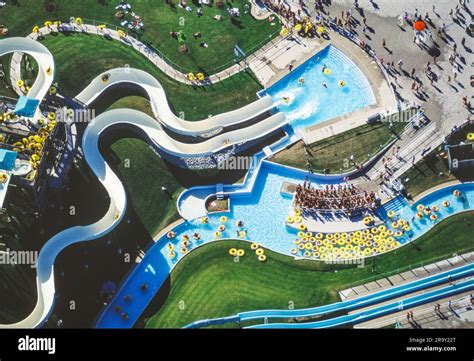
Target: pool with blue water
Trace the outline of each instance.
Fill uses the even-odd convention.
[[[297,233],[286,226],[285,221],[291,206],[291,197],[280,192],[284,182],[302,183],[305,177],[309,177],[313,185],[336,184],[343,180],[339,177],[327,177],[309,174],[305,172],[262,160],[252,188],[245,192],[241,190],[249,184],[228,186],[224,189],[230,193],[230,212],[209,215],[207,223],[203,224],[200,218],[184,222],[173,229],[177,234],[171,239],[164,235],[154,243],[146,253],[141,263],[137,264],[121,286],[115,298],[102,314],[97,323],[96,327],[131,327],[166,280],[173,267],[190,251],[206,243],[219,239],[231,239],[242,238],[259,244],[264,247],[283,254],[290,255]],[[355,64],[333,46],[328,46],[300,67],[265,91],[279,102],[278,109],[284,112],[294,130],[322,122],[365,107],[375,102],[375,98],[367,80]],[[440,189],[428,195],[412,206],[404,200],[397,205],[395,219],[403,219],[410,222],[411,231],[406,233],[399,241],[402,245],[415,239],[430,229],[437,223],[451,215],[474,208],[474,183],[467,183]],[[420,219],[416,217],[416,206],[421,203],[428,207],[438,206],[437,219],[433,221],[428,214]],[[393,220],[388,219],[386,211],[380,211],[383,220],[389,228]],[[189,237],[189,243],[183,253],[183,236]],[[215,233],[218,227],[223,224],[226,228],[216,237]],[[324,74],[322,70],[324,65],[331,70],[331,74]],[[457,189],[461,192],[461,197],[455,197],[452,192]],[[132,295],[132,301],[125,302],[125,295]],[[120,318],[120,312],[127,312],[127,319]],[[209,195],[215,193],[216,187],[209,187]],[[246,232],[245,237],[239,237],[239,233],[244,228]],[[224,214],[228,220],[223,223],[219,218]],[[140,288],[145,282],[149,288],[144,291]],[[243,221],[243,227],[237,227],[237,220]],[[450,202],[448,208],[442,205],[444,201]],[[340,80],[344,80],[345,86],[338,85]],[[199,239],[194,239],[193,234],[199,234]],[[170,257],[170,246],[173,250],[173,257]],[[298,82],[299,78],[304,78],[304,83]],[[288,102],[282,101],[283,97],[288,98]],[[322,82],[328,86],[323,88]]]
[[[133,325],[143,310],[166,279],[173,268],[188,252],[206,243],[220,239],[239,239],[237,231],[241,229],[236,224],[238,220],[243,221],[247,234],[244,239],[257,243],[266,248],[290,256],[296,234],[285,225],[285,220],[291,205],[291,198],[281,193],[282,182],[301,183],[305,176],[304,172],[263,161],[252,191],[244,195],[235,194],[231,198],[231,212],[209,215],[207,224],[202,224],[201,218],[185,222],[174,228],[176,236],[170,240],[165,234],[150,247],[141,263],[137,265],[121,286],[119,293],[112,303],[103,313],[96,326],[101,327],[127,327]],[[398,240],[402,246],[422,235],[442,220],[456,213],[474,209],[474,183],[465,183],[444,188],[431,193],[412,205],[405,201],[401,202],[396,210],[394,219],[388,219],[385,212],[379,212],[389,229],[393,220],[402,219],[409,222],[411,230]],[[438,215],[436,220],[430,219],[430,215],[425,215],[420,219],[416,217],[417,207],[420,204],[431,209],[436,205],[440,210],[430,213]],[[309,175],[311,183],[320,185],[340,182],[340,179],[313,175]],[[220,219],[221,215],[226,215],[225,230],[216,238],[215,233],[219,225],[223,224]],[[127,320],[123,320],[113,309],[118,305],[129,314]],[[184,235],[189,236],[189,244],[185,253],[181,252]],[[133,295],[134,299],[129,305],[124,300],[124,295]],[[150,288],[145,292],[140,291],[140,285],[145,282]],[[170,245],[172,245],[175,256],[170,258]],[[196,232],[201,236],[199,240],[192,238]],[[454,196],[455,190],[460,191],[460,196]],[[449,205],[444,207],[446,201]]]
[[[335,47],[329,45],[276,83],[261,92],[260,95],[269,94],[278,105],[278,110],[285,114],[289,122],[295,130],[305,128],[375,104],[376,100],[368,80],[354,62]]]

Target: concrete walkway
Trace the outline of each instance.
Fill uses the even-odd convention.
[[[466,293],[461,297],[454,300],[447,299],[435,302],[441,306],[439,311],[434,310],[435,303],[430,304],[423,309],[414,311],[414,321],[408,321],[405,317],[398,321],[400,328],[433,328],[440,329],[463,328],[467,328],[474,329],[474,307],[471,301],[471,293]]]
[[[74,24],[64,23],[60,25],[61,31],[70,31],[80,33],[94,34],[100,36],[106,35],[131,47],[143,55],[150,61],[160,70],[170,77],[179,82],[191,85],[200,85],[201,83],[189,81],[186,74],[179,71],[167,62],[159,55],[140,41],[130,36],[126,35],[122,37],[117,30],[105,28],[101,29],[97,26],[89,24],[84,24],[80,26]],[[240,72],[246,68],[251,59],[263,58],[265,54],[281,42],[285,44],[292,41],[279,36],[270,41],[255,53],[249,56],[245,62],[243,61],[234,65],[215,74],[210,75],[207,79],[209,83],[216,83],[226,79]],[[14,89],[18,94],[23,94],[16,84],[17,80],[21,79],[21,66],[22,53],[15,53],[12,58],[12,64],[10,74],[11,82]],[[40,36],[44,36],[58,31],[58,26],[54,26],[40,28],[38,34],[33,33],[27,36],[35,40]]]
[[[413,314],[413,320],[408,320],[406,316],[407,310],[402,311],[373,320],[353,326],[358,329],[379,328],[395,325],[399,328],[406,329],[431,329],[474,328],[474,307],[471,302],[471,292],[465,292],[458,295],[456,299],[446,298],[410,309]],[[440,305],[440,311],[435,311],[435,305]]]
[[[417,278],[421,278],[435,274],[453,268],[474,262],[474,252],[471,252],[456,256],[424,266],[418,267],[411,270],[402,272],[388,277],[382,278],[354,287],[339,291],[339,295],[342,301],[347,300],[365,295],[405,283],[413,281]],[[404,247],[410,247],[409,244]]]
[[[408,24],[398,27],[398,17],[404,11],[413,14],[415,9],[413,3],[407,0],[394,1],[388,0],[371,1],[367,0],[359,0],[361,11],[355,9],[352,2],[341,0],[334,0],[330,7],[325,7],[323,16],[341,17],[341,12],[351,11],[354,19],[352,28],[355,35],[374,50],[378,58],[383,58],[390,82],[395,88],[403,107],[417,105],[422,107],[430,123],[418,131],[407,132],[390,147],[385,150],[387,159],[376,162],[364,177],[359,177],[356,181],[357,185],[364,189],[379,189],[379,195],[385,200],[391,198],[394,194],[390,189],[390,183],[399,177],[415,163],[422,159],[425,154],[439,146],[450,132],[454,125],[459,125],[472,116],[471,112],[463,106],[462,97],[472,98],[472,88],[468,88],[470,73],[468,69],[473,51],[460,45],[460,40],[466,36],[464,23],[469,23],[470,16],[466,9],[460,9],[459,20],[455,21],[449,16],[450,9],[455,7],[457,2],[438,2],[433,0],[415,4],[420,14],[429,13],[433,23],[429,28],[433,35],[433,41],[437,44],[439,52],[436,65],[433,64],[433,57],[413,42],[414,33]],[[364,113],[363,118],[357,119],[360,114],[350,114],[341,123],[337,119],[324,123],[312,131],[317,131],[316,136],[306,136],[307,142],[313,142],[364,123],[368,112]],[[453,51],[454,41],[458,44],[458,56],[453,67],[447,59]],[[409,75],[415,69],[415,78],[423,90],[417,94],[410,90],[414,79]],[[434,80],[432,85],[424,70],[429,61]],[[445,22],[447,36],[438,37],[437,28]],[[312,3],[306,2],[312,17],[317,13]],[[292,10],[299,8],[297,0],[289,0]],[[453,80],[453,68],[457,69],[457,81]],[[362,12],[366,18],[365,34],[362,30],[364,26]],[[394,68],[387,66],[390,61],[396,63]],[[399,60],[403,61],[401,68],[396,65]],[[436,9],[436,14],[431,10],[434,4]],[[342,36],[334,36],[331,32],[332,38],[338,39]],[[387,46],[383,46],[383,38]],[[381,173],[385,180],[380,178]]]
[[[311,57],[324,46],[323,42],[312,39],[301,38],[297,36],[289,36],[274,44],[275,46],[265,51],[258,51],[249,57],[248,65],[263,86],[267,88],[288,74],[288,67],[290,64],[297,67]]]

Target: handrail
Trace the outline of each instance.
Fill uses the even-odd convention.
[[[381,278],[385,278],[417,268],[424,267],[443,260],[446,260],[446,256],[444,255],[427,260],[401,267],[388,272],[380,273],[374,275],[370,277],[343,285],[338,287],[338,291],[351,288],[372,282]],[[465,254],[472,252],[474,252],[474,246],[469,248],[461,255],[453,254],[453,257],[461,257]]]
[[[94,26],[102,25],[106,25],[106,28],[115,30],[116,31],[120,30],[125,32],[129,36],[142,43],[152,50],[164,61],[173,68],[181,73],[186,74],[190,72],[194,72],[199,69],[192,69],[181,66],[175,62],[164,53],[157,48],[152,40],[145,34],[141,35],[126,28],[119,25],[113,24],[106,21],[101,21],[96,19],[82,18],[84,26],[89,22]],[[244,49],[247,56],[239,61],[245,61],[264,45],[270,42],[280,34],[279,26],[277,31],[273,32],[266,38],[254,44],[248,50]],[[218,73],[227,69],[236,64],[232,59],[219,66],[206,70],[206,74],[210,76]],[[23,38],[31,35],[31,31],[27,31],[23,34]],[[78,25],[70,24],[77,27]],[[62,24],[67,24],[66,22]]]

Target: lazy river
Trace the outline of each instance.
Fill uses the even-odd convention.
[[[230,195],[231,203],[230,212],[209,215],[207,224],[202,224],[201,218],[184,222],[173,229],[176,234],[174,238],[170,240],[166,234],[156,241],[147,252],[142,262],[138,264],[121,286],[120,291],[98,320],[96,327],[102,328],[113,327],[132,327],[174,267],[187,253],[202,245],[215,240],[239,238],[237,232],[243,228],[247,230],[245,240],[258,243],[262,247],[291,256],[291,250],[297,237],[296,232],[286,226],[285,221],[288,211],[291,206],[291,198],[280,192],[282,182],[302,182],[307,174],[302,171],[282,166],[263,160],[250,193]],[[387,229],[392,229],[392,221],[402,219],[409,222],[411,230],[398,239],[398,248],[416,239],[442,220],[454,214],[472,209],[474,204],[474,183],[465,183],[447,187],[434,191],[412,205],[398,197],[379,208],[378,212]],[[424,215],[421,219],[417,217],[419,203],[431,209],[438,207],[438,211],[430,213],[438,216],[436,220],[430,219],[430,215]],[[341,182],[338,178],[329,179],[322,176],[310,175],[313,185],[319,185]],[[129,316],[127,320],[121,319],[113,309],[116,305],[127,311]],[[144,282],[152,285],[147,292],[142,292],[138,286]],[[181,251],[185,234],[189,239],[185,253]],[[134,301],[128,305],[123,299],[125,295],[132,295]],[[217,238],[215,234],[218,227],[224,223],[225,229]],[[392,210],[396,215],[390,220],[386,213]],[[195,232],[201,236],[199,240],[192,239]],[[170,258],[170,245],[172,245],[174,257]],[[237,226],[238,219],[244,223],[244,227]],[[461,191],[459,197],[453,194],[455,190]],[[222,214],[226,216],[226,223],[221,221]],[[449,202],[449,207],[442,206],[445,201]],[[298,256],[303,258],[303,251],[299,251]],[[387,248],[384,252],[391,251]]]

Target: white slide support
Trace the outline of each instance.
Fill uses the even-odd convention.
[[[234,126],[247,121],[273,108],[274,104],[271,96],[267,95],[249,104],[238,109],[217,115],[198,121],[187,121],[175,115],[169,106],[165,92],[160,82],[148,73],[139,69],[129,68],[116,68],[109,71],[105,72],[93,79],[91,83],[80,93],[75,98],[88,106],[92,103],[106,91],[116,86],[130,84],[140,87],[147,95],[150,101],[153,112],[158,121],[166,127],[177,133],[193,136],[205,135],[215,133],[225,127]]]
[[[106,162],[100,153],[99,144],[102,133],[110,127],[119,125],[137,128],[155,146],[167,153],[180,157],[211,155],[233,145],[239,145],[249,141],[261,138],[277,130],[287,124],[285,116],[280,112],[248,127],[217,135],[200,143],[187,144],[179,142],[170,137],[156,120],[141,112],[130,109],[118,109],[105,112],[93,119],[86,129],[81,142],[85,161],[105,189],[110,199],[109,207],[105,215],[95,223],[84,226],[75,226],[62,231],[50,238],[41,249],[37,262],[37,301],[33,311],[24,319],[14,324],[1,324],[0,328],[33,328],[41,326],[47,319],[52,311],[55,299],[54,262],[59,253],[66,247],[75,243],[97,239],[109,233],[120,223],[125,213],[127,204],[126,192],[120,180]],[[54,60],[48,50],[42,45],[31,39],[25,38],[9,38],[0,41],[0,55],[21,51],[34,57],[38,64],[39,72],[37,79],[30,91],[29,96],[42,101],[52,83],[53,76],[48,75],[51,71],[54,75]],[[174,116],[168,106],[163,89],[155,79],[142,71],[129,68],[131,76],[139,76],[135,83],[145,89],[152,99],[158,115],[174,126],[187,126],[195,123],[184,121]],[[235,124],[252,116],[252,111],[261,112],[262,103],[266,107],[269,103],[257,102],[238,110],[198,122],[195,131],[200,132],[207,131],[220,122],[227,124]],[[94,90],[101,94],[108,85],[99,86],[96,79],[82,93],[82,99],[92,102],[97,96],[93,95]],[[110,70],[109,74],[123,74],[123,70]],[[123,82],[125,80],[117,75],[117,81]],[[113,82],[115,78],[109,78],[109,82]],[[98,79],[103,83],[100,75]]]
[[[38,73],[35,82],[31,87],[27,95],[29,98],[39,100],[41,102],[49,90],[54,78],[55,68],[54,60],[52,55],[46,47],[40,43],[28,38],[13,37],[1,40],[0,45],[0,57],[12,53],[21,52],[29,55],[35,59],[38,65]],[[37,119],[42,118],[42,115],[38,106],[34,118]]]

